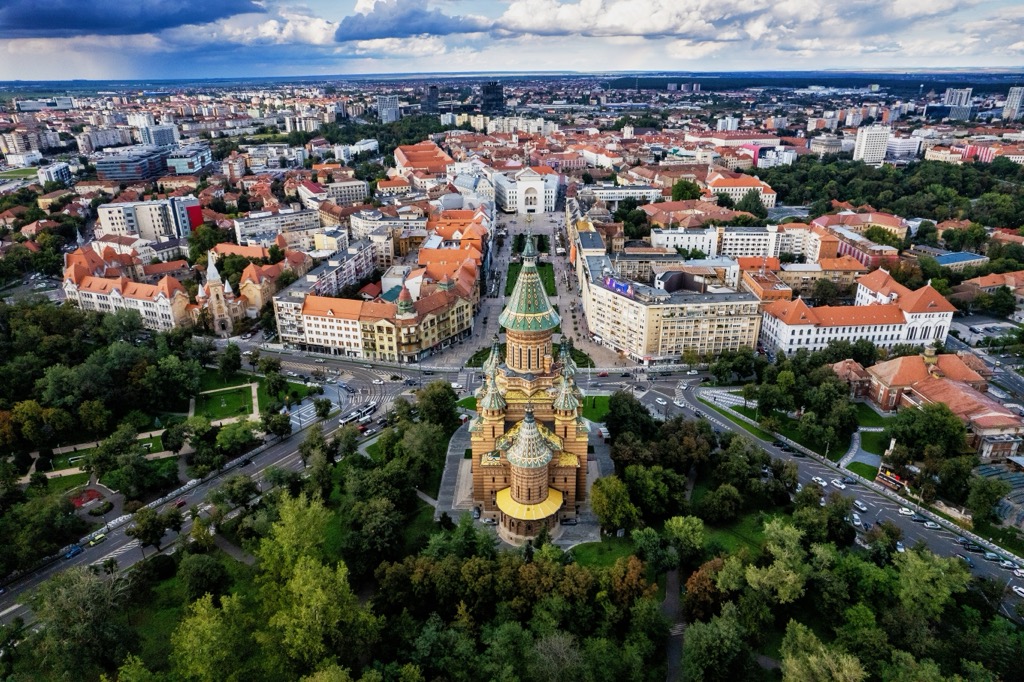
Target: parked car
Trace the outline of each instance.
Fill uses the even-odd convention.
[[[896,551],[899,553],[904,553],[905,551],[905,547],[904,545],[901,541],[897,541],[896,546]]]
[[[972,553],[981,554],[985,553],[984,548],[974,543],[968,543],[964,546],[967,551]]]
[[[73,558],[84,552],[84,550],[81,546],[77,545],[72,545],[69,551],[64,555],[64,559],[68,560]]]
[[[986,561],[995,562],[999,562],[1003,559],[997,554],[989,551],[985,551],[983,557]]]
[[[475,519],[480,519],[481,515],[481,511],[479,507],[473,507],[472,514],[472,518]]]
[[[665,406],[667,405],[667,401],[664,399],[659,397],[655,399],[655,401],[658,405]]]
[[[812,481],[820,486],[824,489],[828,486],[827,482],[821,477],[816,476],[812,478]]]
[[[88,546],[91,547],[95,546],[103,542],[107,539],[106,535],[101,533],[95,536],[89,541]]]
[[[937,530],[942,527],[937,523],[929,520],[924,523],[924,527],[931,530]]]
[[[601,371],[603,372],[599,372],[597,376],[600,377],[608,377],[609,375],[610,374],[606,371]]]
[[[1019,570],[1020,567],[1013,561],[1008,559],[1004,559],[1000,562],[1000,566],[1003,568],[1014,571]]]
[[[971,558],[963,554],[957,553],[955,556],[961,559],[968,567],[973,569],[976,566]]]
[[[859,527],[862,525],[862,519],[858,513],[854,512],[852,515],[852,522],[854,526]]]
[[[1017,596],[1022,598],[1023,600],[1024,598],[1024,587],[1018,586],[1013,586],[1011,589]]]
[[[691,369],[686,372],[687,375],[693,376],[698,374],[699,373],[697,370],[693,370]]]
[[[915,516],[914,512],[908,508],[902,507],[898,510],[898,514],[902,516]]]
[[[847,486],[842,482],[838,479],[831,479],[831,485],[841,490],[845,490]]]
[[[866,513],[868,510],[868,506],[861,501],[855,499],[853,502],[853,506],[861,512]]]
[[[485,525],[496,525],[497,523],[495,519],[491,518],[484,518],[481,522]]]
[[[914,513],[911,518],[911,521],[917,523],[924,523],[928,520],[924,516]]]

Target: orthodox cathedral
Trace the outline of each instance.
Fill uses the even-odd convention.
[[[478,415],[471,423],[473,500],[485,512],[498,512],[498,534],[511,544],[520,544],[537,535],[543,526],[555,531],[560,519],[576,518],[586,494],[589,426],[582,416],[583,394],[574,381],[577,368],[571,357],[571,342],[566,336],[557,359],[553,354],[552,336],[561,321],[547,298],[536,264],[536,251],[532,235],[528,235],[522,256],[523,263],[516,285],[499,321],[506,334],[506,353],[503,359],[496,339],[484,367],[484,382],[476,394]]]

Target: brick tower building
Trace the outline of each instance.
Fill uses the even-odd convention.
[[[559,518],[575,518],[586,493],[588,424],[582,417],[583,394],[575,383],[576,367],[571,357],[571,341],[566,339],[557,358],[553,356],[552,336],[560,321],[545,292],[536,265],[536,253],[533,237],[529,235],[522,255],[523,263],[516,286],[499,320],[506,333],[506,351],[502,359],[497,339],[484,366],[484,382],[476,394],[478,415],[470,425],[473,460],[473,499],[486,512],[497,512],[499,534],[505,540],[517,545],[537,535],[543,526],[556,531]]]

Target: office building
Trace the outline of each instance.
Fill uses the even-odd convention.
[[[177,149],[169,155],[167,162],[168,169],[178,175],[190,175],[197,174],[213,164],[213,158],[211,149],[208,145],[200,144],[195,144]]]
[[[853,160],[860,160],[867,164],[876,165],[880,164],[884,161],[891,130],[888,126],[872,125],[858,128],[854,150]]]
[[[505,108],[505,103],[503,87],[499,81],[492,81],[481,85],[481,113],[486,114],[499,114],[504,112]]]
[[[434,85],[429,85],[426,92],[422,109],[424,113],[438,113],[439,90],[438,86]]]
[[[314,243],[314,234],[323,231],[320,223],[318,210],[312,209],[281,209],[277,212],[251,212],[248,217],[234,220],[234,226],[237,244],[244,245],[269,247],[277,243],[277,235],[283,235],[288,248],[304,251],[312,250]]]
[[[142,128],[156,125],[155,117],[151,112],[144,111],[140,112],[134,112],[128,113],[126,118],[128,125],[137,128]]]
[[[399,105],[399,95],[380,95],[376,97],[378,117],[381,123],[389,123],[397,121],[401,118],[401,113]]]
[[[961,107],[970,106],[972,92],[972,88],[954,89],[956,88],[947,88],[943,97],[943,104],[952,107]]]
[[[1014,121],[1019,119],[1024,113],[1024,87],[1012,87],[1009,90],[1001,117],[1005,120]]]
[[[56,182],[65,185],[69,185],[72,180],[72,176],[69,165],[63,162],[57,162],[40,168],[37,172],[37,177],[40,184],[44,185],[48,182]]]
[[[109,129],[87,130],[74,136],[79,152],[87,154],[106,147],[116,147],[133,144],[131,130],[127,128],[113,128]]]
[[[170,149],[146,146],[136,146],[109,153],[95,162],[98,179],[119,182],[152,181],[166,174],[167,160],[171,153]]]
[[[158,126],[148,126],[139,129],[140,139],[141,143],[145,145],[156,146],[173,146],[177,144],[180,136],[177,126],[173,125],[162,125]]]
[[[137,202],[120,202],[104,204],[97,207],[97,217],[96,232],[97,236],[112,235],[137,236],[155,242],[159,242],[177,238],[187,238],[195,227],[203,222],[199,201],[195,197],[187,196],[160,200]]]
[[[716,131],[734,131],[738,130],[740,119],[733,117],[724,117],[717,120]]]

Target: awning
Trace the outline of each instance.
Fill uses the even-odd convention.
[[[547,500],[534,504],[523,504],[515,501],[511,495],[511,488],[504,488],[496,494],[496,502],[499,509],[506,515],[518,520],[534,521],[546,519],[556,513],[563,504],[563,494],[555,489],[549,487]]]

